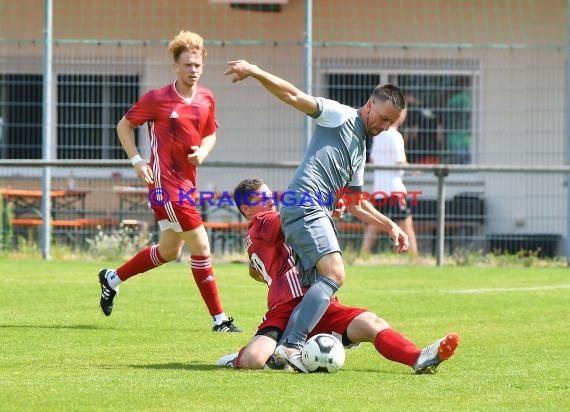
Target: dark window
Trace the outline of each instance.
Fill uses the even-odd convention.
[[[262,4],[257,3],[253,4],[236,2],[229,5],[232,9],[252,11],[265,12],[282,12],[282,4],[272,4],[260,3]]]
[[[139,81],[138,76],[120,75],[91,75],[80,74],[76,75],[58,75],[58,108],[57,112],[58,126],[58,146],[57,155],[59,159],[124,159],[125,155],[116,135],[116,125],[128,109],[138,98]],[[134,131],[138,141],[138,130]]]
[[[62,75],[57,75],[57,159],[124,159],[125,155],[116,134],[116,124],[134,102],[138,100],[139,80],[138,76],[128,75]],[[0,157],[11,159],[42,159],[42,114],[43,76],[35,74],[0,74]],[[134,130],[138,142],[138,129]]]
[[[472,100],[471,77],[463,75],[437,74],[433,75],[415,74],[394,76],[389,79],[400,86],[404,92],[408,109],[407,118],[402,128],[406,146],[407,160],[411,163],[471,163],[472,141]]]
[[[372,73],[327,73],[326,79],[328,98],[358,109],[365,104],[372,91],[378,84],[387,82],[397,84],[403,91],[406,96],[408,108],[408,117],[401,130],[405,140],[407,160],[411,163],[472,163],[473,139],[472,122],[473,112],[473,79],[472,75],[452,74],[393,74],[393,69],[388,74]],[[371,145],[371,139],[367,140],[367,161]]]
[[[42,98],[43,94],[42,75],[32,74],[0,74],[0,157],[11,159],[41,159],[42,155]]]

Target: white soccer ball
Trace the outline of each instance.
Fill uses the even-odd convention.
[[[307,340],[302,349],[302,359],[303,363],[309,372],[321,372],[334,373],[341,369],[344,364],[345,358],[345,351],[342,342],[332,335],[323,333],[314,336]]]

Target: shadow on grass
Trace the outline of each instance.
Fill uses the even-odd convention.
[[[181,370],[204,371],[218,370],[223,371],[236,371],[235,369],[208,364],[196,363],[188,363],[170,362],[172,363],[137,365],[125,365],[131,368],[140,369],[171,370]],[[398,375],[415,375],[413,371],[405,369],[399,371],[389,370],[391,371],[364,368],[360,369],[346,369],[353,373],[370,373],[395,376]],[[290,374],[292,372],[280,371],[267,371],[257,370],[260,372],[270,373],[279,372]],[[245,368],[239,371],[246,371]],[[321,375],[327,375],[326,373]],[[422,376],[421,374],[416,376]]]
[[[72,329],[85,330],[104,329],[100,327],[93,325],[0,325],[0,328],[19,328],[42,329]],[[109,328],[104,328],[107,329]]]
[[[157,364],[135,365],[126,365],[129,367],[137,369],[144,369],[167,370],[167,369],[174,370],[200,370],[207,371],[224,369],[215,365],[196,363],[188,363],[170,362],[172,363]]]
[[[415,375],[415,372],[411,369],[403,365],[403,369],[396,370],[394,369],[387,369],[389,370],[384,369],[362,368],[357,367],[349,368],[344,368],[341,370],[345,373],[350,373],[359,374],[361,373],[378,374],[390,376],[394,376]]]

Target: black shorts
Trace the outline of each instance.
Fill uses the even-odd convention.
[[[409,203],[406,198],[395,196],[390,197],[378,197],[372,200],[372,203],[378,211],[391,219],[395,221],[403,220],[410,216],[411,216],[411,211],[408,205]]]

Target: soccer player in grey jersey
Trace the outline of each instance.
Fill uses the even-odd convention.
[[[367,136],[376,136],[397,120],[405,105],[403,94],[399,88],[393,85],[379,85],[374,89],[365,105],[357,110],[334,101],[306,94],[287,81],[267,72],[244,60],[229,61],[224,74],[233,76],[232,83],[252,77],[277,98],[298,110],[316,119],[317,125],[306,153],[287,190],[295,193],[295,199],[289,199],[292,206],[281,208],[281,221],[286,240],[296,254],[304,285],[311,285],[300,305],[296,321],[287,327],[282,344],[277,347],[276,354],[301,371],[307,372],[301,360],[301,349],[309,333],[321,318],[328,307],[331,299],[345,281],[345,270],[333,220],[331,214],[339,197],[339,191],[350,189],[355,193],[362,191],[365,159],[365,144]],[[377,211],[367,199],[347,198],[345,193],[342,197],[348,200],[347,211],[366,223],[376,225],[393,239],[395,251],[406,251],[408,247],[408,236],[391,220]],[[333,202],[319,201],[331,194],[335,197]]]

